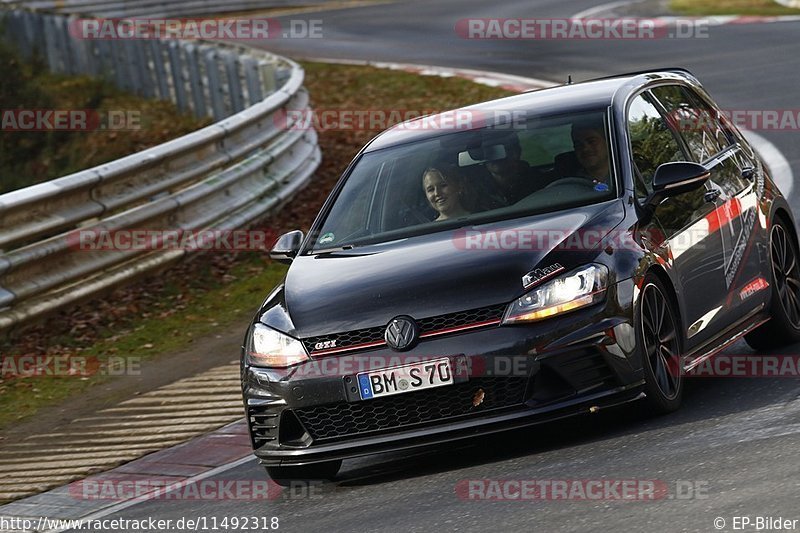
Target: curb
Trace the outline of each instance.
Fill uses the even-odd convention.
[[[793,22],[800,21],[800,15],[763,16],[755,15],[725,15],[691,16],[672,15],[645,17],[632,16],[616,10],[641,2],[622,0],[599,5],[577,13],[569,18],[576,19],[603,18],[637,18],[660,21],[667,25],[674,24],[679,21],[701,21],[710,26],[719,26],[733,24],[763,24],[783,22]],[[788,7],[800,7],[800,0],[775,0],[776,2]]]
[[[52,521],[61,520],[94,520],[148,500],[165,496],[171,491],[197,482],[240,465],[255,461],[245,421],[242,419],[213,432],[193,439],[185,443],[153,453],[106,472],[89,476],[61,487],[0,506],[0,516],[9,521],[13,519],[27,519],[40,524],[42,516]],[[85,486],[102,486],[137,481],[143,482],[149,485],[150,490],[144,490],[134,498],[126,499],[81,496]],[[55,533],[69,528],[48,528],[40,530]]]
[[[556,86],[558,83],[551,81],[496,72],[471,69],[465,69],[428,65],[360,60],[353,60],[313,57],[301,57],[300,59],[312,62],[359,66],[368,66],[376,68],[401,71],[425,76],[450,77],[456,77],[466,79],[483,85],[502,88],[510,91],[523,92]]]

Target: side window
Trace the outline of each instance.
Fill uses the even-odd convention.
[[[686,87],[677,85],[656,87],[652,91],[667,111],[669,119],[685,141],[695,161],[702,163],[708,162],[737,142],[737,138],[727,124],[726,118],[709,105],[692,90]],[[739,150],[732,150],[715,167],[713,180],[728,196],[732,196],[746,187],[748,183],[742,176],[743,168],[752,164]]]
[[[636,189],[638,198],[643,198],[652,191],[652,184],[655,171],[662,163],[685,160],[685,156],[671,130],[658,110],[653,104],[649,94],[643,93],[633,100],[628,110],[627,123],[631,146],[634,171],[636,175]]]
[[[676,85],[669,85],[652,89],[653,93],[663,105],[668,114],[668,118],[684,139],[696,162],[704,162],[725,148],[730,143],[723,130],[715,119],[714,112],[699,99],[684,87]]]

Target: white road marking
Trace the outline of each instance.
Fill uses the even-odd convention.
[[[215,476],[242,465],[256,460],[255,456],[250,454],[237,460],[212,469],[192,477],[178,481],[172,484],[162,488],[156,488],[151,492],[129,500],[124,501],[82,518],[84,523],[95,520],[98,520],[132,506],[152,499],[157,495],[164,495],[178,488],[182,488],[207,478]],[[60,533],[67,530],[67,528],[49,530],[43,533]]]
[[[791,194],[793,186],[793,173],[790,165],[788,161],[776,146],[760,135],[748,130],[741,130],[744,135],[768,166],[771,172],[772,177],[781,192],[788,199]]]
[[[699,20],[710,26],[716,26],[734,23],[761,23],[794,22],[800,20],[800,16],[794,15],[766,16],[722,15],[696,16],[688,16],[670,15],[668,16],[642,17],[638,16],[630,16],[631,19],[640,18],[651,20],[659,20],[665,23],[675,23],[676,21],[691,20]],[[608,12],[623,6],[638,3],[630,0],[622,0],[599,5],[580,12],[569,18],[574,19],[608,18]]]
[[[599,5],[580,12],[569,18],[576,19],[583,19],[594,18],[598,14],[633,3],[629,0],[622,0]]]

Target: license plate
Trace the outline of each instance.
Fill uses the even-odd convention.
[[[454,384],[450,358],[440,358],[422,362],[383,369],[371,372],[358,374],[357,379],[359,386],[360,398],[364,400]]]

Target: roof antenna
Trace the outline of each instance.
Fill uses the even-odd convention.
[[[571,85],[572,84],[572,80],[571,75],[568,75],[568,78],[567,85]]]

